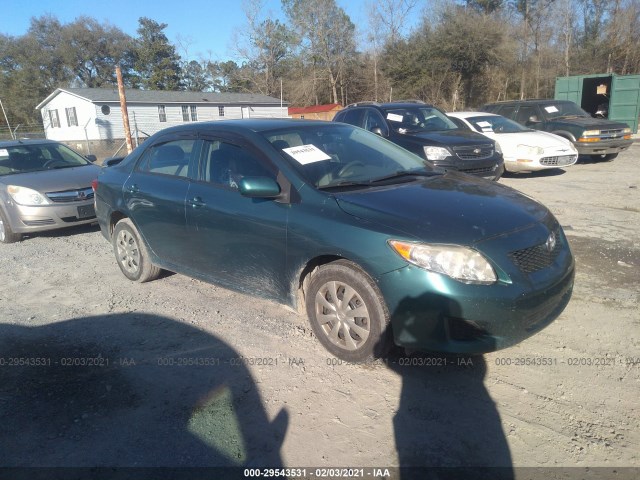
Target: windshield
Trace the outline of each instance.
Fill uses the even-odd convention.
[[[531,131],[531,129],[525,127],[513,121],[501,116],[495,115],[491,115],[489,116],[480,116],[466,117],[465,120],[470,123],[475,130],[481,133],[494,133],[498,134],[509,133],[518,133]]]
[[[392,182],[406,175],[429,175],[434,173],[423,159],[392,143],[376,135],[359,128],[343,124],[329,123],[325,126],[297,126],[285,129],[264,132],[260,132],[302,175],[306,180],[317,188],[328,188],[336,186],[347,186],[364,185],[383,180]]]
[[[569,117],[573,116],[582,117],[590,117],[590,115],[573,102],[556,102],[551,104],[541,106],[544,114],[549,119],[564,117]]]
[[[45,144],[21,144],[13,146],[0,147],[0,175],[6,175],[24,173],[47,170],[82,166],[91,164],[87,160],[64,145],[55,143],[47,143]]]
[[[452,130],[458,129],[455,123],[448,118],[445,114],[436,108],[432,107],[396,107],[385,109],[385,115],[391,126],[400,133],[413,133]]]

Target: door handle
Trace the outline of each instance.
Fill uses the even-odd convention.
[[[127,187],[126,188],[126,192],[131,193],[135,193],[139,192],[139,188],[136,183]]]
[[[201,197],[194,197],[194,198],[188,201],[189,205],[193,207],[194,208],[198,208],[206,206],[206,202],[202,201]]]

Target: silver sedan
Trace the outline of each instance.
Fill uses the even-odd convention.
[[[55,229],[95,222],[94,196],[91,183],[98,175],[100,167],[94,165],[87,159],[61,143],[47,140],[17,140],[0,142],[0,243],[10,243],[21,240],[22,234]]]

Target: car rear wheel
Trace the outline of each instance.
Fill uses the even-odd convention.
[[[370,278],[354,264],[343,259],[320,267],[311,277],[306,294],[306,309],[314,332],[324,347],[338,358],[351,362],[366,362],[386,354],[391,344],[391,335],[387,328],[389,317],[383,298]]]
[[[114,251],[119,266],[123,274],[131,280],[142,283],[156,279],[162,270],[151,263],[148,251],[137,230],[131,221],[125,218],[119,221],[116,225],[113,232],[112,237]]]
[[[610,154],[591,155],[591,158],[596,161],[610,161],[614,159],[618,156],[618,153],[614,153]]]
[[[1,209],[0,210],[0,242],[7,244],[16,242],[21,240],[22,235],[18,233],[14,233],[11,228],[9,223]]]

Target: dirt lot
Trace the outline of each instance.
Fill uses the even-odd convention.
[[[146,466],[277,465],[289,467],[499,466],[508,467],[607,467],[622,479],[626,467],[640,467],[640,316],[638,312],[640,293],[640,143],[610,163],[582,162],[563,171],[507,177],[501,180],[547,204],[567,231],[578,264],[574,297],[561,317],[538,335],[513,348],[471,359],[417,357],[418,366],[406,366],[402,351],[372,366],[340,364],[319,346],[304,318],[276,304],[251,298],[179,275],[168,274],[150,284],[132,284],[121,275],[109,245],[95,227],[39,235],[0,249],[2,272],[0,300],[0,466]],[[515,478],[525,478],[524,471],[516,469]]]

